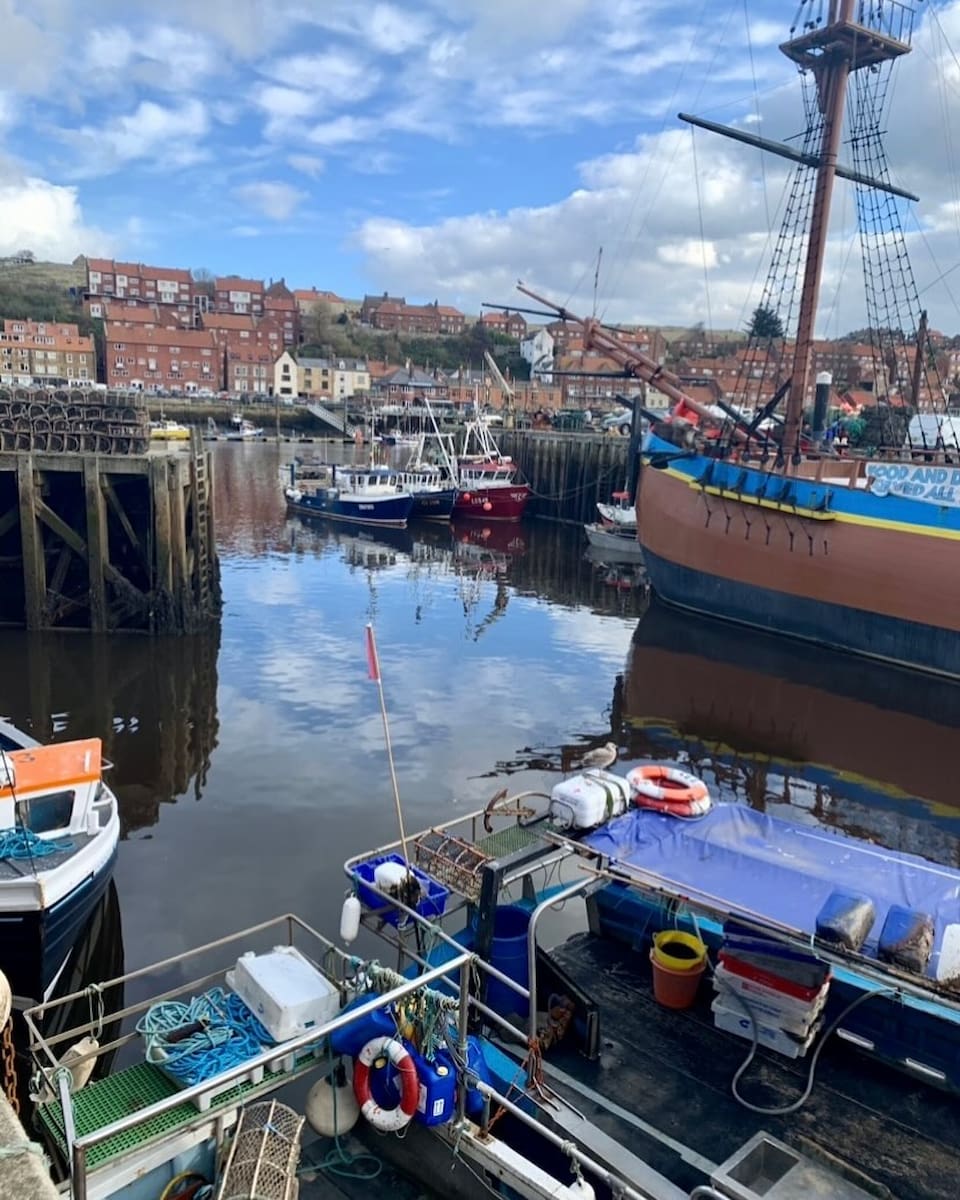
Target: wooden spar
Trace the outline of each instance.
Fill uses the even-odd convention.
[[[844,51],[826,53],[814,68],[823,126],[804,273],[791,387],[788,394],[782,449],[785,455],[790,454],[795,465],[800,461],[800,433],[803,405],[811,368],[815,325],[823,268],[832,196],[841,137],[850,60]],[[853,16],[854,0],[840,0],[839,25],[850,25]]]

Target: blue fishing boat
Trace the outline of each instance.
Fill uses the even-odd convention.
[[[414,497],[407,489],[397,472],[385,467],[362,467],[294,462],[290,464],[288,480],[283,489],[288,510],[309,516],[320,516],[330,520],[349,522],[356,524],[405,527],[414,510]]]

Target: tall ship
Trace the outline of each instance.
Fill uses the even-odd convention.
[[[910,52],[916,10],[911,4],[832,0],[827,6],[803,2],[790,37],[780,48],[800,72],[807,126],[792,146],[681,114],[682,119],[796,162],[761,304],[765,330],[754,329],[742,364],[736,404],[721,403],[722,417],[686,394],[679,378],[654,360],[626,346],[596,320],[580,318],[520,285],[547,313],[580,326],[587,346],[613,359],[634,379],[654,384],[675,402],[668,419],[657,421],[643,443],[636,500],[638,536],[653,589],[668,604],[838,649],[956,678],[960,676],[960,443],[945,415],[947,389],[939,378],[907,253],[901,208],[916,196],[892,184],[883,139],[894,64]],[[825,436],[829,389],[814,373],[814,338],[835,179],[854,183],[879,418],[892,429],[869,454],[849,453]],[[895,408],[919,410],[934,410],[895,430]],[[838,161],[845,115],[849,121],[851,165]],[[763,380],[773,396],[744,417]]]

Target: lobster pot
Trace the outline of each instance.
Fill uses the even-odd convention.
[[[230,1150],[217,1195],[217,1200],[296,1200],[298,1189],[296,1174],[300,1155],[300,1136],[304,1119],[292,1109],[275,1101],[252,1104],[244,1109]]]

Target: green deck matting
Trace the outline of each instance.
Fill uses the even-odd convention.
[[[539,832],[533,827],[526,827],[519,825],[510,825],[477,841],[477,848],[492,859],[500,859],[527,848],[539,840]]]
[[[74,1122],[78,1139],[143,1110],[181,1090],[154,1065],[143,1062],[87,1085],[73,1096]],[[91,1147],[87,1155],[87,1170],[92,1171],[196,1120],[201,1114],[194,1104],[188,1101]],[[261,1083],[242,1082],[213,1099],[208,1111],[212,1113],[287,1082],[318,1061],[311,1055],[300,1059],[292,1072],[265,1073]],[[66,1159],[67,1151],[61,1102],[57,1100],[38,1106],[37,1113],[39,1121]]]

